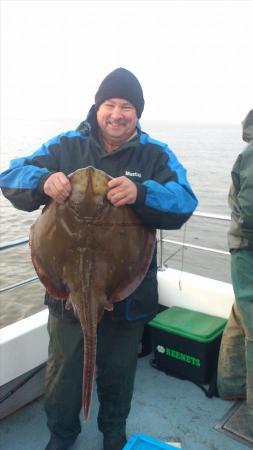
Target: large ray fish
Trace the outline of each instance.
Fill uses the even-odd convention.
[[[96,350],[97,324],[102,317],[105,309],[112,310],[114,303],[122,300],[132,293],[142,281],[148,269],[153,253],[155,241],[155,234],[153,230],[143,224],[137,215],[130,206],[114,207],[107,199],[108,183],[112,178],[105,173],[90,166],[76,171],[69,176],[72,187],[72,193],[66,202],[62,205],[52,200],[43,210],[42,213],[31,227],[30,236],[30,243],[32,260],[39,278],[50,294],[59,299],[68,299],[67,304],[71,304],[79,319],[84,335],[83,403],[84,421],[88,418],[89,414],[95,368]]]

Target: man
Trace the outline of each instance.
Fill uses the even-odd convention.
[[[235,301],[226,327],[223,334],[219,356],[217,385],[220,397],[227,400],[246,399],[247,404],[249,431],[253,436],[253,110],[251,110],[243,122],[243,140],[249,143],[237,159],[232,169],[232,183],[229,194],[229,203],[231,210],[231,223],[228,235],[228,241],[231,254],[231,274],[233,287],[235,295]]]
[[[109,183],[108,199],[116,208],[128,204],[139,214],[143,222],[154,228],[177,229],[190,217],[197,205],[197,201],[186,178],[185,170],[171,150],[163,143],[153,140],[145,133],[141,131],[138,120],[141,116],[144,106],[143,92],[140,83],[132,73],[125,69],[119,68],[110,73],[102,82],[95,96],[95,104],[91,107],[86,121],[80,124],[76,131],[64,133],[48,142],[32,155],[12,161],[8,170],[1,175],[0,181],[3,193],[13,204],[16,208],[31,211],[48,202],[50,198],[62,204],[71,193],[71,186],[67,175],[79,168],[91,165],[114,177]],[[138,349],[145,323],[156,315],[158,303],[156,254],[154,254],[149,270],[144,280],[132,295],[114,306],[113,312],[106,311],[98,327],[97,360],[97,390],[100,406],[98,416],[98,426],[104,437],[104,450],[121,450],[126,442],[126,422],[130,409],[137,361]],[[51,435],[46,450],[66,450],[72,445],[81,429],[79,418],[81,406],[82,373],[83,359],[83,337],[80,325],[72,311],[62,309],[62,303],[46,294],[45,301],[49,308],[49,317],[48,328],[50,337],[48,365],[46,379],[45,407],[47,416],[47,422]]]

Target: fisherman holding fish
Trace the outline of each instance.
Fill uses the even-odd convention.
[[[72,188],[69,175],[81,168],[91,166],[104,172],[112,177],[108,183],[107,199],[117,209],[128,204],[144,224],[154,229],[179,229],[191,216],[197,205],[197,200],[186,177],[186,171],[166,143],[155,140],[141,130],[139,120],[145,107],[142,87],[134,74],[123,68],[118,68],[106,76],[99,87],[86,120],[80,124],[76,130],[63,133],[44,144],[31,156],[14,159],[8,169],[0,175],[0,184],[3,194],[16,208],[32,212],[52,200],[63,206],[70,196]],[[157,274],[156,251],[154,251],[148,270],[141,284],[124,300],[113,305],[113,310],[105,312],[97,328],[96,378],[99,407],[97,422],[99,430],[103,433],[103,450],[122,450],[126,443],[126,422],[130,411],[139,347],[145,324],[154,317],[158,310]],[[68,450],[82,429],[79,417],[82,403],[83,335],[80,323],[73,309],[65,309],[66,301],[60,301],[46,291],[45,302],[49,309],[48,329],[50,338],[46,382],[45,407],[50,438],[45,450]]]

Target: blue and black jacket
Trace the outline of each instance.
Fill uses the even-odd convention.
[[[153,139],[139,128],[135,136],[116,150],[110,153],[104,151],[98,137],[98,129],[94,105],[90,111],[86,121],[82,122],[76,130],[63,133],[44,144],[30,156],[12,160],[9,168],[0,175],[0,186],[4,195],[16,208],[28,211],[32,211],[47,203],[50,199],[44,192],[43,187],[47,178],[54,172],[62,172],[67,175],[82,167],[92,166],[105,172],[113,177],[126,176],[136,183],[138,193],[136,201],[131,207],[138,213],[144,223],[156,229],[179,229],[191,216],[197,205],[197,200],[186,177],[186,171],[166,144]],[[150,268],[144,280],[134,293],[124,301],[114,305],[114,318],[124,318],[128,320],[133,320],[152,317],[156,313],[158,302],[156,270],[157,272],[156,255],[154,255]],[[59,301],[46,294],[46,301],[52,313],[62,315],[67,319],[71,317],[72,312],[63,310]]]

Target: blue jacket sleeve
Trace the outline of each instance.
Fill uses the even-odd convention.
[[[36,151],[32,154],[26,157],[17,158],[11,161],[9,168],[0,174],[0,187],[5,197],[18,209],[29,211],[35,210],[49,201],[49,197],[44,193],[43,186],[45,181],[51,174],[60,170],[59,163],[59,158],[55,156],[67,142],[68,138],[79,137],[80,133],[76,131],[70,131],[61,134],[50,140],[44,144]]]
[[[154,173],[152,179],[148,180],[137,186],[138,192],[137,199],[134,207],[145,223],[155,228],[166,229],[179,229],[190,217],[196,208],[198,203],[197,199],[186,177],[186,170],[166,144],[163,144],[163,151],[154,168]]]
[[[56,171],[57,171],[57,164],[53,156],[50,152],[51,140],[47,144],[43,144],[38,150],[29,156],[14,159],[10,163],[9,168],[0,174],[0,186],[4,196],[18,209],[28,211],[32,211],[38,209],[42,205],[48,202],[49,197],[45,195],[42,187],[46,178]]]

